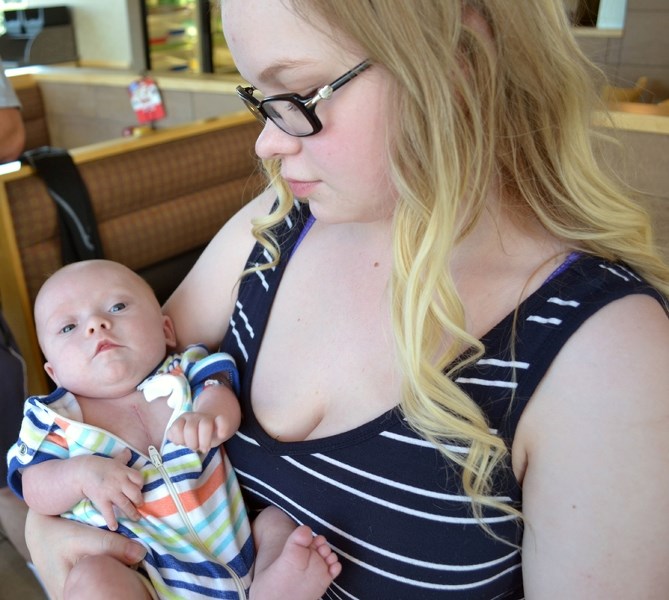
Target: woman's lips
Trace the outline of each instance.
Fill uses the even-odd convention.
[[[294,195],[299,198],[308,198],[318,184],[318,181],[306,181],[290,179],[284,179]]]

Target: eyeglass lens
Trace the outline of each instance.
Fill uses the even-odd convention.
[[[284,131],[290,134],[300,136],[311,133],[314,129],[314,127],[302,110],[293,102],[286,100],[277,99],[263,103],[262,107],[269,118],[280,128]]]

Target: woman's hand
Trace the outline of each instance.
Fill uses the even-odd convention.
[[[26,541],[34,564],[51,600],[61,600],[66,579],[73,565],[84,556],[104,554],[115,558],[128,565],[134,565],[144,558],[146,550],[140,545],[118,534],[81,524],[64,518],[41,515],[30,510],[26,523]]]

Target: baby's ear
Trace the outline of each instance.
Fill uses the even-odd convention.
[[[52,366],[48,361],[44,365],[44,369],[53,382],[58,386],[59,386],[59,384],[57,376]]]
[[[163,315],[163,330],[166,341],[166,344],[170,347],[175,348],[177,342],[176,337],[176,333],[174,325],[172,320],[168,315]]]

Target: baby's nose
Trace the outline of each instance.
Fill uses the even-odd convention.
[[[110,324],[109,320],[103,317],[98,316],[94,316],[89,319],[87,330],[88,334],[92,334],[100,330],[106,330],[110,328]]]

